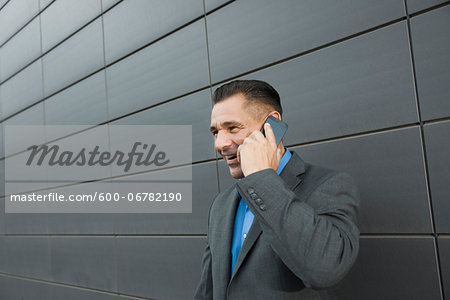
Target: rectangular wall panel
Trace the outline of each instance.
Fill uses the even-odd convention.
[[[43,96],[42,79],[42,64],[40,60],[38,60],[17,74],[2,85],[0,90],[1,94],[2,118],[5,118],[40,100]]]
[[[0,46],[7,40],[29,21],[38,13],[39,9],[39,0],[10,0],[0,11],[0,28],[3,28],[0,32]]]
[[[165,1],[163,0],[134,0],[132,1],[123,1],[111,10],[106,13],[104,17],[105,44],[106,62],[110,63],[135,50],[161,37],[175,29],[203,15],[203,5],[202,0],[194,0],[190,1],[178,0]],[[202,35],[198,38],[203,38],[206,36]]]
[[[10,213],[8,214],[4,214],[5,220],[5,232],[8,234],[48,234],[48,214],[24,214],[17,213],[12,214]],[[6,199],[3,201],[7,201],[7,197]]]
[[[41,282],[36,281],[5,276],[6,275],[0,275],[0,299],[14,300],[35,299],[43,299],[47,300],[52,299],[51,289],[51,285]]]
[[[4,8],[3,7],[9,0],[0,0],[0,9]]]
[[[450,237],[448,236],[438,237],[438,245],[440,257],[440,262],[442,277],[442,284],[444,291],[444,295],[450,295],[450,255],[449,257],[450,249]]]
[[[450,29],[450,4],[439,9],[411,18],[411,35],[417,82],[417,91],[423,120],[428,120],[450,116],[450,81]]]
[[[48,233],[51,234],[114,234],[114,225],[115,215],[106,213],[58,213],[56,214],[48,214]],[[49,192],[58,192],[58,189],[53,189]],[[85,192],[87,193],[86,188],[81,188]]]
[[[5,195],[5,160],[3,159],[1,160],[0,161],[0,197]],[[0,212],[0,213],[4,213],[4,206],[2,206]],[[1,221],[4,221],[4,218],[2,218]]]
[[[140,298],[132,297],[121,295],[119,297],[118,295],[118,300],[140,300]]]
[[[0,159],[4,157],[4,138],[3,123],[0,123]]]
[[[23,111],[19,114],[15,115],[7,120],[3,123],[5,134],[4,140],[5,146],[5,156],[8,149],[9,151],[9,155],[16,152],[23,151],[31,145],[38,145],[43,143],[46,141],[45,136],[45,132],[41,126],[40,134],[37,134],[31,138],[24,140],[19,136],[11,135],[7,136],[6,133],[8,125],[23,125],[27,126],[34,125],[44,125],[44,106],[42,102],[34,105]]]
[[[27,109],[3,122],[3,126],[12,125],[44,125],[44,117],[43,104],[42,102],[27,108]],[[30,144],[30,141],[26,142]]]
[[[436,231],[442,233],[450,233],[450,203],[449,199],[450,191],[450,134],[450,121],[426,125],[424,128],[425,141],[427,157],[432,203],[436,228]]]
[[[4,81],[32,61],[40,56],[41,52],[40,33],[40,27],[39,18],[36,18],[31,22],[8,42],[7,44],[0,48],[0,81]]]
[[[236,1],[213,13],[207,17],[209,51],[210,55],[212,82],[216,82],[273,62],[339,39],[398,18],[404,15],[403,1],[399,0],[367,1],[349,0],[336,2],[316,1],[312,0],[304,1],[269,1],[253,0],[251,1]]]
[[[87,214],[69,213],[65,213],[61,214],[48,214],[48,230],[49,234],[112,234],[114,231],[114,222],[115,216],[112,214],[99,214],[91,213]]]
[[[5,214],[5,231],[9,234],[48,234],[47,218],[47,214]],[[43,103],[39,103],[5,121],[4,128],[8,125],[44,125],[44,110]],[[45,133],[43,130],[41,134],[34,136],[33,139],[25,140],[21,139],[21,137],[8,141],[9,145],[13,144],[12,151],[14,152],[23,150],[31,144],[35,144],[37,145],[45,142]],[[14,170],[8,169],[7,171],[12,171]]]
[[[143,238],[126,237],[122,238],[117,238],[117,263],[119,292],[130,295],[156,299],[165,299],[178,300],[192,299],[196,287],[200,277],[200,269],[201,259],[205,245],[205,239],[198,237],[153,237]]]
[[[56,1],[47,9],[41,14],[42,32],[42,47],[44,53],[83,26],[93,19],[101,14],[101,0],[65,0],[63,1]]]
[[[105,90],[105,71],[101,71],[59,93],[45,100],[45,117],[47,125],[92,125],[99,124],[106,121],[107,117],[106,88]]]
[[[220,6],[225,4],[226,3],[231,1],[229,0],[205,0],[205,9],[207,13],[214,9],[215,9]]]
[[[64,286],[53,285],[51,288],[52,296],[52,300],[119,300],[119,296],[114,294],[107,293],[79,288],[76,288]]]
[[[406,124],[418,121],[405,21],[393,25],[289,61],[245,76],[243,79],[257,79],[267,81],[279,92],[284,113],[282,118],[290,127],[286,134],[285,144],[294,144]]]
[[[57,0],[39,0],[40,8],[41,13],[43,9],[44,11],[44,9],[55,1]]]
[[[360,209],[358,220],[361,233],[427,233],[432,231],[428,203],[424,169],[418,127],[406,129],[357,137],[292,148],[307,162],[319,165],[324,167],[348,172],[354,177],[361,194]]]
[[[123,125],[192,125],[192,158],[193,162],[215,158],[213,145],[214,141],[213,137],[209,132],[211,109],[210,89],[205,90],[174,100],[126,117],[117,120],[112,124]]]
[[[120,1],[121,0],[102,0],[102,8],[103,12],[104,12],[114,5]]]
[[[27,236],[25,237],[9,236],[5,238],[5,254],[7,258],[6,265],[6,273],[40,279],[43,280],[51,280],[50,265],[50,257],[48,237],[33,237]]]
[[[389,300],[408,299],[420,300],[424,299],[431,300],[441,300],[433,238],[412,238],[404,237],[402,238],[360,238],[360,252],[356,263],[341,285],[339,292],[339,299]]]
[[[43,57],[44,83],[44,89],[45,97],[59,90],[104,66],[102,34],[102,27],[101,20],[98,19],[80,31]]]
[[[192,91],[208,85],[208,77],[204,20],[200,20],[167,37],[108,68],[107,73],[108,98],[110,118],[115,118],[123,115]]]
[[[4,210],[1,210],[0,213],[0,234],[4,234],[6,233],[5,226],[5,214]],[[5,205],[5,198],[2,196],[0,196],[0,206],[1,204],[3,208]],[[4,191],[4,183],[2,182],[1,181],[0,185],[2,185]],[[1,163],[0,166],[1,168]]]
[[[215,195],[218,193],[217,187],[216,162],[207,162],[209,163],[196,164],[192,166],[192,213],[152,214],[117,214],[114,216],[116,221],[115,224],[116,234],[205,234],[206,232],[209,208]]]
[[[1,89],[2,89],[2,85],[0,85],[0,120],[4,119],[3,118],[2,115],[3,117],[2,108],[2,99],[1,101],[2,96]]]
[[[435,5],[437,5],[446,2],[446,0],[406,0],[406,2],[408,10],[408,14],[416,13],[417,12],[421,10],[429,8]]]
[[[53,237],[50,239],[51,253],[52,277],[55,282],[66,283],[72,285],[110,291],[116,291],[116,273],[114,265],[114,237],[68,237]]]
[[[43,234],[48,233],[47,228],[47,218],[46,214],[5,214],[6,232],[9,234]],[[44,110],[43,103],[41,102],[10,118],[3,123],[5,132],[7,131],[8,125],[23,125],[27,126],[40,125],[44,125]],[[9,149],[9,155],[26,149],[31,145],[39,145],[45,142],[45,132],[41,126],[39,133],[25,140],[22,136],[12,135],[5,135],[5,143]],[[7,168],[5,171],[5,177],[9,177],[9,173],[10,171],[13,175],[16,169],[13,165],[8,167],[8,161],[4,161]]]
[[[6,243],[5,239],[4,232],[1,232],[0,239],[0,272],[5,273],[6,273],[6,259],[7,261],[6,254],[6,250],[5,243]]]

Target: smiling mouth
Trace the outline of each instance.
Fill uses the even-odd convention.
[[[225,155],[227,156],[223,156],[228,165],[234,165],[239,163],[238,158],[237,160],[237,155]]]

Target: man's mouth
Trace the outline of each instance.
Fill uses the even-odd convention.
[[[238,155],[226,155],[225,157],[224,155],[225,161],[226,159],[228,165],[233,164],[234,164],[238,163],[237,156]]]

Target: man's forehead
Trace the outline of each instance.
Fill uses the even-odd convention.
[[[211,116],[211,122],[221,122],[233,120],[238,120],[244,117],[246,117],[247,113],[243,108],[243,103],[245,100],[238,97],[231,97],[215,104],[212,109]]]
[[[233,112],[238,111],[244,106],[247,101],[245,97],[244,96],[240,94],[236,94],[220,101],[220,102],[214,104],[212,110],[212,114],[218,113]]]

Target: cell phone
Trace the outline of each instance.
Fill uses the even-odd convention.
[[[265,137],[264,126],[265,123],[269,123],[271,126],[275,136],[277,147],[284,136],[287,130],[288,126],[287,124],[283,122],[272,116],[269,116],[266,121],[263,125],[261,129],[261,131]]]

